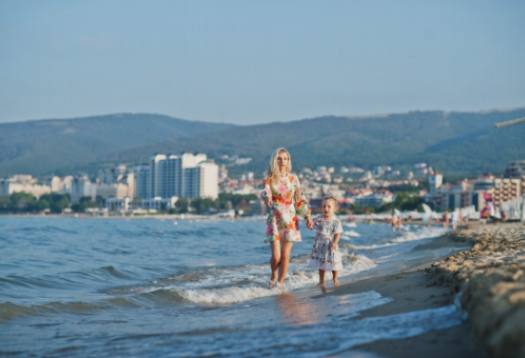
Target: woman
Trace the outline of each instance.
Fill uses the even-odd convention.
[[[265,186],[262,197],[268,210],[267,229],[267,238],[271,245],[272,252],[271,265],[271,279],[269,285],[272,289],[277,281],[279,287],[283,286],[287,271],[292,248],[294,242],[302,241],[298,225],[298,214],[307,220],[308,229],[313,227],[313,222],[307,204],[301,194],[300,185],[297,176],[291,173],[292,168],[291,157],[288,151],[284,148],[278,148],[272,156],[267,176],[264,181]],[[277,274],[279,268],[279,274]]]

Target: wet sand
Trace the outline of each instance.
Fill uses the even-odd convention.
[[[453,303],[454,295],[450,288],[446,286],[433,284],[430,276],[425,270],[431,263],[397,274],[367,279],[343,286],[330,293],[335,295],[362,292],[370,290],[375,290],[384,296],[394,299],[390,303],[361,312],[361,318],[382,316],[445,306]],[[471,357],[489,357],[473,333],[469,321],[462,324],[448,329],[434,331],[414,337],[398,340],[382,340],[354,347],[347,355],[352,356],[355,351],[368,352],[383,357],[410,357],[441,358],[445,356],[449,358],[458,357],[466,358]],[[341,356],[345,356],[344,352]]]
[[[343,285],[327,294],[340,295],[374,290],[385,296],[394,300],[389,303],[361,312],[361,318],[390,315],[445,306],[453,304],[457,293],[457,287],[450,284],[436,281],[431,269],[439,260],[430,258],[425,263],[407,262],[404,270],[398,273],[363,279]],[[463,324],[446,329],[433,331],[410,338],[402,339],[382,340],[354,347],[340,356],[359,356],[363,353],[369,353],[373,356],[400,358],[412,357],[439,358],[445,357],[452,358],[458,357],[465,358],[473,357],[486,358],[490,355],[472,328],[471,322],[468,318]],[[474,243],[459,235],[439,238],[427,244],[420,245],[417,250],[432,250],[444,247],[456,247],[463,252],[471,250],[470,245]],[[470,244],[465,247],[465,243]]]
[[[347,356],[356,356],[352,352],[367,352],[383,357],[491,357],[525,357],[525,225],[521,223],[500,223],[492,224],[474,223],[456,233],[452,240],[466,242],[472,245],[469,249],[463,250],[435,262],[409,268],[402,273],[358,281],[335,290],[332,294],[355,293],[373,289],[385,296],[394,299],[391,303],[362,312],[363,317],[386,315],[442,306],[452,303],[458,293],[458,303],[468,314],[468,320],[462,324],[448,329],[434,331],[407,339],[378,341],[356,347]],[[435,245],[445,244],[449,239],[433,241]]]

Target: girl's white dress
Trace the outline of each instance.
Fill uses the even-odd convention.
[[[333,216],[327,219],[320,215],[314,219],[314,229],[316,232],[311,255],[310,265],[319,270],[334,271],[338,271],[342,270],[342,260],[340,251],[334,251],[333,243],[334,235],[343,233],[343,228],[340,220]]]

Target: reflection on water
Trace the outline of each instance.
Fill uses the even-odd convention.
[[[299,325],[314,324],[320,322],[320,312],[315,308],[317,308],[305,299],[297,297],[292,293],[286,292],[277,297],[278,306],[281,312],[284,321],[292,325]]]

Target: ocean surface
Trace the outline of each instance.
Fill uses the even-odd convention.
[[[323,294],[316,285],[318,274],[307,265],[313,237],[312,232],[303,229],[303,242],[295,244],[288,278],[284,290],[268,289],[270,249],[264,241],[265,219],[177,221],[165,219],[120,219],[2,216],[0,224],[0,356],[87,357],[142,356],[146,357],[300,355],[312,357],[343,354],[352,357],[352,346],[377,340],[404,338],[461,324],[463,315],[455,305],[383,317],[359,318],[359,312],[392,301],[373,290],[357,294],[337,295]],[[344,269],[341,273],[341,284],[387,273],[394,273],[422,262],[441,257],[459,249],[457,245],[437,248],[429,244],[445,232],[442,228],[410,226],[395,232],[386,224],[347,224],[340,246],[343,253]]]

